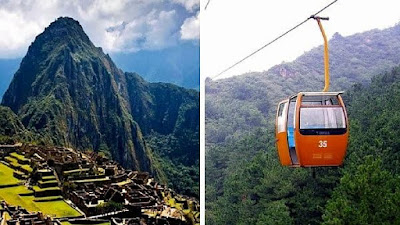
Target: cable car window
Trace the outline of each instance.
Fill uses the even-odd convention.
[[[285,103],[281,103],[279,106],[278,115],[278,117],[281,117],[284,109]]]
[[[277,131],[278,133],[287,131],[286,130],[286,126],[285,128],[286,122],[286,113],[283,113],[286,111],[287,113],[286,105],[287,107],[288,102],[285,102],[280,104],[278,110],[277,127]]]
[[[295,147],[294,132],[295,124],[294,120],[296,105],[296,98],[292,98],[294,99],[291,99],[289,105],[288,110],[287,126],[288,138],[288,142],[289,148],[293,148]]]
[[[302,105],[339,105],[338,95],[317,95],[315,96],[303,96],[302,101]]]
[[[303,107],[305,108],[300,108],[300,133],[303,134],[324,135],[335,134],[342,134],[346,132],[346,124],[344,112],[341,107],[315,107],[309,108]]]

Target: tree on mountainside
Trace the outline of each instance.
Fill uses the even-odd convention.
[[[341,179],[340,184],[333,193],[332,198],[328,201],[325,212],[323,216],[324,221],[323,225],[346,224],[399,224],[400,222],[400,192],[400,178],[390,173],[382,167],[382,160],[371,157],[366,157],[364,164],[358,166],[356,171],[347,171]]]

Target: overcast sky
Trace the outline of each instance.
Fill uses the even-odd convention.
[[[244,1],[230,0],[212,0],[205,11],[204,7],[208,0],[201,0],[201,74],[202,78],[214,76],[237,61],[299,23],[334,0],[303,0],[299,1],[289,0],[270,1],[264,0],[248,0]],[[322,21],[329,39],[337,32],[344,36],[377,28],[383,29],[393,26],[400,21],[400,0],[387,0],[383,1],[373,0],[340,0],[319,15],[321,16],[330,16],[330,21]],[[323,40],[316,22],[311,20],[282,39],[258,53],[220,77],[223,78],[252,71],[263,71],[283,61],[291,61],[305,52],[316,46],[323,44]]]
[[[78,20],[90,38],[96,46],[102,47],[106,53],[124,52],[133,52],[141,50],[157,50],[162,49],[190,41],[199,42],[199,0],[88,0],[84,1],[76,0],[0,0],[0,58],[15,58],[24,56],[30,43],[52,22],[60,16],[68,16]]]

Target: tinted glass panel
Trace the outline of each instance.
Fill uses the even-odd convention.
[[[300,129],[337,129],[346,128],[344,113],[341,107],[319,107],[317,108],[300,108]]]
[[[321,95],[320,96],[316,95],[317,96],[303,96],[302,101],[302,105],[339,105],[339,103],[338,96],[334,95],[325,96]]]
[[[289,129],[291,127],[293,128],[295,124],[294,121],[295,112],[294,114],[296,107],[296,103],[295,99],[293,100],[291,100],[289,104],[288,115],[288,119],[287,117],[288,123],[287,125]]]
[[[281,103],[279,106],[278,112],[278,116],[282,116],[283,111],[284,109],[285,103]]]
[[[279,106],[277,122],[277,132],[284,132],[286,131],[285,127],[286,123],[286,111],[287,113],[286,107],[288,103],[287,102],[285,103],[281,103]]]
[[[294,133],[295,121],[294,123],[295,117],[294,119],[295,114],[296,104],[296,98],[294,98],[290,100],[288,112],[287,133],[288,131],[288,142],[289,148],[294,148],[295,146]]]

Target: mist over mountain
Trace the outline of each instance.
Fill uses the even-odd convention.
[[[184,142],[196,145],[197,136],[189,140],[186,136],[178,137],[179,131],[194,134],[198,133],[198,119],[187,115],[199,110],[198,102],[199,98],[198,92],[181,88],[171,84],[149,83],[145,81],[138,74],[125,73],[117,67],[108,55],[104,54],[101,48],[95,47],[78,22],[70,18],[61,17],[47,27],[44,32],[37,36],[29,48],[27,53],[3,97],[2,105],[9,107],[18,117],[26,129],[35,134],[35,138],[42,143],[66,146],[84,150],[89,149],[103,152],[126,167],[138,170],[150,172],[162,180],[180,180],[184,176],[166,177],[159,160],[168,159],[173,155],[164,154],[162,159],[157,153],[158,149],[151,148],[147,141],[151,139],[152,135],[168,135],[176,139],[178,143]],[[178,145],[172,150],[182,156],[182,162],[188,152],[182,146]],[[191,187],[177,187],[178,192],[186,188],[186,194],[195,194],[196,190]],[[196,168],[195,163],[199,161],[195,159],[188,163],[184,166]],[[172,98],[166,102],[164,94],[168,94]],[[168,143],[162,143],[162,148],[169,148]],[[181,161],[171,167],[177,166]],[[193,184],[199,181],[193,180]],[[162,103],[171,103],[166,105]]]

